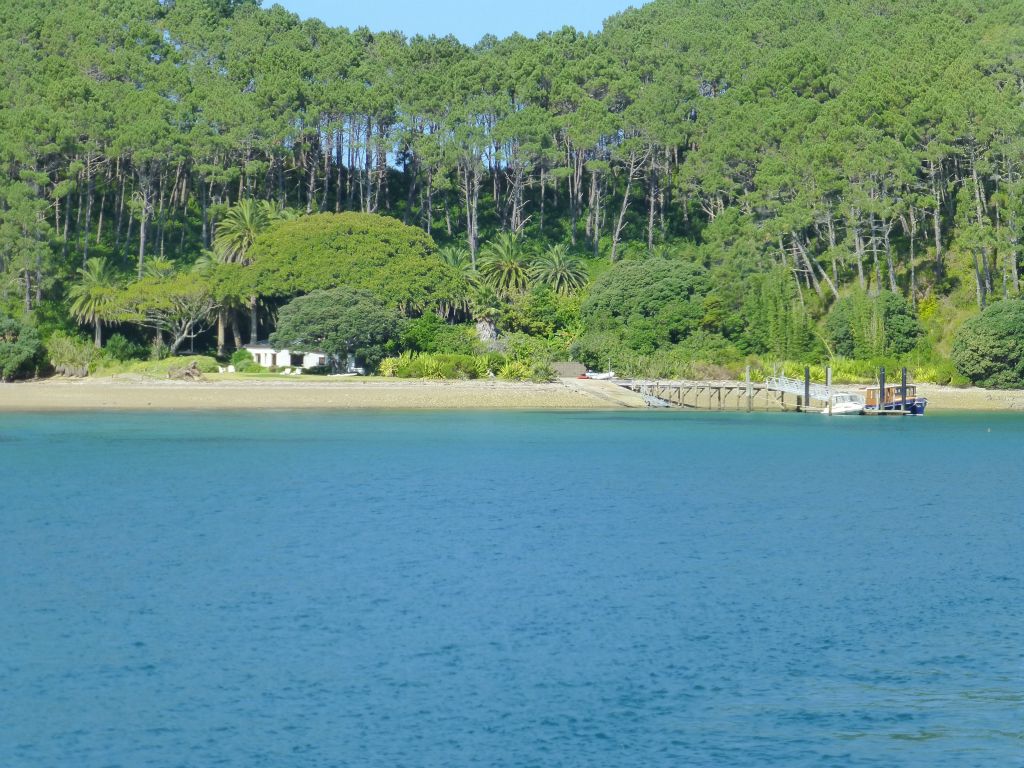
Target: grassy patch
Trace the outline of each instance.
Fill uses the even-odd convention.
[[[195,362],[203,374],[217,373],[219,364],[214,358],[206,356],[195,356],[178,356],[154,361],[150,360],[142,361],[135,360],[122,362],[110,360],[102,360],[89,372],[94,376],[112,376],[122,374],[132,374],[157,378],[167,378],[169,371],[186,367]]]

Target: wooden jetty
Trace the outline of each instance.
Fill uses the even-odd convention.
[[[616,380],[617,384],[649,398],[654,398],[672,406],[702,410],[737,411],[784,411],[805,410],[802,397],[771,389],[765,383],[716,381],[660,380]]]
[[[824,385],[811,383],[810,367],[805,367],[803,380],[778,375],[769,377],[764,383],[752,382],[748,366],[744,381],[638,380],[615,380],[615,384],[641,394],[647,400],[649,405],[670,406],[701,410],[736,411],[794,411],[832,414],[835,401],[846,392],[832,388],[832,367],[826,367],[826,381]],[[907,368],[902,368],[902,385],[889,389],[902,389],[903,407],[886,410],[861,410],[861,413],[873,415],[906,415],[914,412],[907,407]],[[884,367],[880,371],[880,392],[886,392]]]

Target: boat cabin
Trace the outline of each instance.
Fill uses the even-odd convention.
[[[879,386],[868,387],[864,389],[865,405],[870,408],[878,408],[880,404],[884,407],[887,406],[900,406],[903,400],[903,388],[901,384],[897,383],[892,385],[886,385],[883,402],[879,403]],[[906,387],[906,397],[908,404],[916,399],[916,386],[909,384]]]

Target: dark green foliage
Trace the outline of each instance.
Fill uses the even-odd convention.
[[[862,292],[855,292],[837,301],[826,319],[825,329],[834,354],[843,357],[865,359],[906,354],[915,348],[922,331],[911,305],[903,297],[884,290],[879,295],[872,297]]]
[[[446,322],[434,313],[429,313],[407,322],[401,337],[401,348],[417,352],[471,355],[475,354],[478,344],[476,335],[472,327],[464,325],[453,325]]]
[[[0,380],[7,381],[32,376],[42,360],[43,346],[37,331],[30,323],[18,319],[0,317]]]
[[[372,368],[376,366],[398,339],[400,330],[400,319],[396,310],[382,305],[379,299],[369,292],[344,287],[330,290],[315,291],[292,301],[280,310],[276,332],[270,337],[270,341],[276,348],[309,351],[322,351],[343,361],[350,354],[354,354],[358,362]]]
[[[758,354],[767,354],[780,359],[802,360],[816,348],[813,323],[806,310],[800,303],[797,296],[798,289],[788,268],[777,268],[765,274],[753,277],[743,314],[745,325],[742,338],[745,350]]]
[[[120,334],[114,334],[107,340],[104,351],[107,356],[119,362],[126,362],[130,360],[145,360],[149,355],[149,349],[143,345],[132,342]]]
[[[255,362],[250,352],[245,349],[239,349],[232,353],[230,360],[230,364],[236,366],[249,362]]]
[[[507,332],[521,332],[544,337],[550,337],[559,331],[576,326],[581,322],[580,302],[577,297],[560,295],[548,286],[538,286],[505,305],[499,321],[500,328]]]
[[[50,336],[45,343],[46,357],[50,365],[57,374],[76,377],[83,377],[88,375],[90,364],[95,357],[101,353],[87,340],[58,331]]]
[[[233,363],[236,373],[261,373],[266,370],[247,353],[248,358],[237,363]]]
[[[586,298],[586,280],[611,260],[686,254],[705,270],[706,286],[655,311],[592,310],[585,323],[590,341],[610,332],[625,354],[669,357],[665,371],[686,354],[821,357],[818,328],[828,307],[852,291],[903,293],[912,304],[934,298],[946,321],[1001,295],[1018,296],[1024,220],[1024,125],[1019,86],[1024,78],[1019,4],[976,0],[792,0],[653,1],[612,17],[597,35],[561,31],[467,46],[455,40],[336,28],[249,0],[98,3],[85,0],[7,0],[0,22],[0,310],[34,314],[38,328],[73,330],[72,314],[93,327],[97,345],[111,323],[149,324],[173,348],[214,345],[213,320],[222,320],[226,338],[264,335],[277,305],[304,293],[342,284],[370,291],[408,316],[432,312],[543,336],[578,337],[579,327],[530,298],[531,284]],[[826,334],[849,354],[903,354],[917,339],[912,315],[885,305],[867,313],[839,306]],[[928,347],[943,349],[950,322],[929,322]],[[114,292],[134,297],[129,317],[107,301]],[[208,297],[189,296],[181,281],[205,281]],[[451,250],[440,260],[427,233],[442,237]],[[468,290],[490,280],[495,299]],[[142,288],[120,289],[123,280],[144,278]],[[157,287],[177,283],[174,297]],[[863,328],[868,315],[883,329]]]
[[[958,372],[977,386],[1001,388],[1024,388],[1024,300],[1005,300],[989,306],[983,313],[966,321],[955,335],[952,351],[952,358]]]
[[[627,347],[638,353],[650,353],[661,347],[679,343],[698,328],[704,314],[702,306],[703,296],[707,289],[705,273],[700,266],[677,259],[651,258],[646,260],[619,262],[597,279],[582,306],[582,318],[589,332],[617,331]]]
[[[437,254],[433,241],[421,230],[407,226],[392,218],[370,214],[343,213],[314,215],[277,223],[256,239],[248,253],[252,266],[237,272],[239,295],[289,297],[342,285],[369,291],[381,300],[407,314],[418,314],[432,309],[448,312],[467,303],[468,286],[459,271],[443,262]]]
[[[388,374],[403,378],[470,379],[486,378],[489,373],[496,373],[505,362],[502,356],[481,356],[462,354],[432,354],[412,355],[406,354],[401,357],[393,360],[395,365],[389,366]]]

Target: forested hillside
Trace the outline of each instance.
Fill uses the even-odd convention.
[[[207,315],[220,318],[222,351],[230,323],[243,341],[288,297],[235,278],[204,278],[225,262],[241,271],[256,260],[247,247],[216,248],[219,223],[260,201],[269,235],[309,213],[379,213],[423,230],[441,246],[446,296],[397,307],[410,318],[433,307],[450,322],[490,322],[501,333],[524,336],[531,353],[668,375],[700,362],[907,358],[940,369],[957,326],[983,307],[1020,294],[1020,242],[1024,215],[1024,6],[990,0],[659,0],[608,19],[601,34],[583,35],[568,28],[535,37],[486,38],[471,48],[457,41],[339,28],[237,0],[6,0],[0,10],[0,289],[6,314],[30,313],[43,336],[88,325],[102,342],[98,318],[138,341],[150,315],[156,284],[211,281]],[[103,298],[137,280],[150,310]],[[214,347],[213,319],[208,335],[191,323],[184,334]]]

